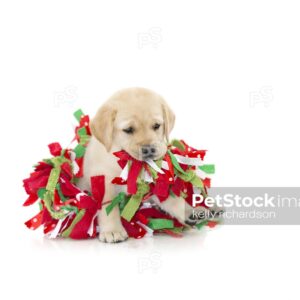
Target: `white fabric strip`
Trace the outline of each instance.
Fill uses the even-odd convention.
[[[199,158],[191,158],[183,156],[176,154],[174,155],[178,162],[183,164],[195,166],[200,166],[204,165],[203,161]]]
[[[144,181],[149,183],[153,182],[153,179],[151,175],[145,170],[143,170],[143,175]]]
[[[73,169],[73,173],[76,175],[79,171],[80,169],[76,161],[75,162],[76,155],[74,151],[69,151],[70,156],[71,158]]]
[[[147,202],[143,202],[142,206],[139,208],[142,209],[152,208],[153,205],[151,203]]]
[[[120,175],[121,178],[125,181],[126,181],[128,177],[129,167],[129,162],[127,162],[126,166],[125,166]]]
[[[147,231],[146,235],[144,236],[148,237],[152,237],[153,235],[153,230],[149,227],[139,221],[135,222],[138,224]]]
[[[91,237],[93,235],[94,229],[94,221],[98,213],[98,210],[95,215],[93,217],[87,233],[89,233],[87,234]]]
[[[68,224],[68,220],[61,229],[61,231],[62,233]],[[75,212],[71,212],[67,215],[69,216],[66,216],[66,218],[70,218],[74,213],[75,215]]]
[[[52,239],[56,238],[57,237],[60,230],[63,222],[66,219],[67,215],[65,218],[61,219],[59,219],[59,220],[56,225],[56,226],[51,232],[49,235],[49,238]]]
[[[72,163],[73,167],[73,171],[75,175],[78,173],[80,169],[76,161],[74,160]]]
[[[162,169],[169,170],[169,166],[166,160],[165,162],[163,159],[162,164]]]
[[[70,157],[72,161],[74,161],[76,157],[76,155],[74,151],[70,150],[69,151]]]
[[[147,159],[146,162],[146,163],[150,166],[156,171],[161,174],[164,174],[163,170],[160,169],[155,162],[151,159]]]
[[[78,143],[76,139],[72,140],[74,141],[71,141],[67,147],[69,149],[74,149]],[[77,126],[78,125],[74,126],[76,125],[73,126],[73,131],[75,131],[75,129]]]
[[[77,201],[80,202],[81,199],[79,198],[82,196],[87,196],[86,193],[82,192],[79,193],[75,195],[77,196],[75,196]]]
[[[197,176],[201,177],[202,178],[208,177],[207,176],[207,174],[203,171],[199,169],[197,169],[196,172]]]

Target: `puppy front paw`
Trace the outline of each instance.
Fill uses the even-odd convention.
[[[99,233],[99,239],[101,242],[112,243],[118,243],[124,241],[128,238],[128,234],[127,233],[123,227],[117,229],[109,231],[103,231]]]

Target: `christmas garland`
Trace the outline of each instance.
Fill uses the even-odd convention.
[[[154,204],[146,201],[155,195],[162,202],[171,196],[183,197],[187,203],[191,206],[193,193],[201,194],[205,197],[210,186],[210,178],[206,176],[214,173],[214,166],[204,164],[203,162],[206,151],[194,149],[181,140],[174,140],[168,146],[168,150],[165,156],[157,161],[140,161],[133,158],[124,151],[114,153],[122,170],[120,176],[113,179],[112,184],[127,186],[126,192],[121,192],[109,202],[105,209],[108,215],[116,205],[120,208],[122,224],[130,237],[138,238],[155,233],[165,233],[177,237],[181,236],[183,231],[188,227],[182,224],[177,220],[161,210]],[[76,143],[76,146],[63,149],[59,143],[53,143],[48,146],[52,157],[39,162],[34,166],[34,170],[27,179],[23,180],[23,185],[28,197],[22,206],[28,206],[39,202],[40,212],[25,223],[27,227],[34,230],[43,225],[45,234],[52,238],[61,237],[77,239],[92,238],[96,237],[99,231],[96,217],[98,210],[102,208],[102,203],[105,192],[104,182],[105,174],[91,177],[91,192],[83,191],[78,188],[76,184],[78,180],[83,174],[83,159],[91,134],[89,126],[89,117],[80,110],[73,113],[79,124],[75,129],[75,136],[72,142]],[[213,221],[208,220],[196,225],[198,229],[205,225],[212,227],[217,223]]]

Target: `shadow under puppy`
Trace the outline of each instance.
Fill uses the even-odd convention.
[[[141,160],[151,159],[156,160],[164,156],[167,150],[167,145],[168,137],[174,125],[175,119],[174,114],[164,99],[159,95],[150,90],[143,88],[128,88],[120,91],[116,93],[105,102],[95,115],[90,124],[92,135],[91,139],[87,147],[84,159],[83,175],[78,184],[81,189],[91,191],[90,177],[98,175],[105,174],[105,195],[103,201],[105,203],[113,199],[120,191],[120,187],[111,184],[111,180],[121,174],[121,169],[117,162],[117,158],[112,153],[116,151],[124,150],[136,159]],[[98,221],[100,228],[99,240],[105,242],[119,242],[128,238],[127,234],[121,223],[119,208],[116,206],[108,216],[104,208],[109,204],[104,204],[98,215]],[[188,205],[182,197],[170,197],[161,204],[154,196],[154,201],[164,210],[184,224],[191,224],[190,218],[193,208]]]

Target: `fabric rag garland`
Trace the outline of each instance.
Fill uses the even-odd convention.
[[[122,224],[130,237],[138,238],[155,233],[165,233],[178,238],[187,227],[174,218],[162,211],[154,204],[148,201],[154,195],[162,202],[171,196],[183,197],[187,203],[191,205],[193,193],[201,194],[205,197],[210,186],[210,178],[206,176],[214,173],[214,165],[208,165],[203,162],[206,151],[194,149],[181,140],[174,140],[168,146],[168,150],[164,157],[157,161],[150,160],[144,161],[136,160],[123,150],[115,153],[122,171],[120,175],[112,180],[113,185],[126,185],[126,192],[120,192],[105,208],[108,215],[116,205],[120,207]],[[75,147],[62,148],[59,143],[53,143],[48,146],[52,157],[39,162],[34,166],[34,170],[27,179],[23,179],[23,185],[28,197],[22,206],[28,206],[39,202],[40,212],[25,223],[27,227],[34,230],[43,225],[45,234],[51,238],[66,237],[76,239],[95,238],[99,231],[96,215],[101,208],[105,190],[104,182],[105,174],[91,177],[91,192],[80,190],[76,184],[82,175],[84,154],[91,135],[89,124],[89,117],[79,110],[73,114],[79,123],[75,130],[75,136],[72,142],[76,143]],[[200,229],[204,225],[211,227],[217,225],[215,221],[207,220],[195,226]]]
[[[73,141],[77,143],[73,149],[62,149],[59,143],[53,143],[48,146],[52,157],[44,160],[35,165],[34,170],[27,179],[23,180],[23,184],[28,197],[23,205],[28,206],[33,204],[38,201],[40,208],[40,212],[24,224],[29,228],[36,230],[39,226],[44,225],[44,233],[49,235],[50,238],[63,237],[69,237],[75,239],[81,239],[91,237],[95,237],[97,233],[96,227],[97,225],[95,216],[97,212],[101,207],[102,201],[104,194],[104,176],[96,176],[91,178],[92,193],[80,190],[75,184],[82,175],[82,167],[85,150],[90,138],[91,134],[89,127],[89,117],[79,110],[73,114],[79,123],[75,130],[75,137]]]
[[[105,208],[108,215],[114,207],[119,204],[123,225],[127,229],[128,224],[136,224],[138,220],[144,229],[148,232],[164,232],[176,236],[180,236],[182,232],[186,227],[175,219],[161,212],[163,216],[152,215],[148,213],[153,211],[153,207],[147,209],[148,200],[155,195],[160,202],[166,201],[168,197],[183,197],[188,204],[192,206],[192,198],[194,193],[201,194],[205,197],[207,196],[207,190],[210,186],[210,178],[206,175],[213,174],[215,170],[214,165],[204,164],[205,150],[198,150],[189,146],[182,140],[174,140],[169,144],[167,152],[162,159],[155,161],[151,160],[143,161],[136,160],[124,151],[115,152],[114,155],[118,158],[118,162],[123,171],[120,176],[113,179],[112,183],[118,185],[126,185],[127,189],[126,193],[121,193]],[[207,220],[195,226],[200,228],[204,225],[215,226],[216,221]],[[139,230],[143,234],[146,232]]]

